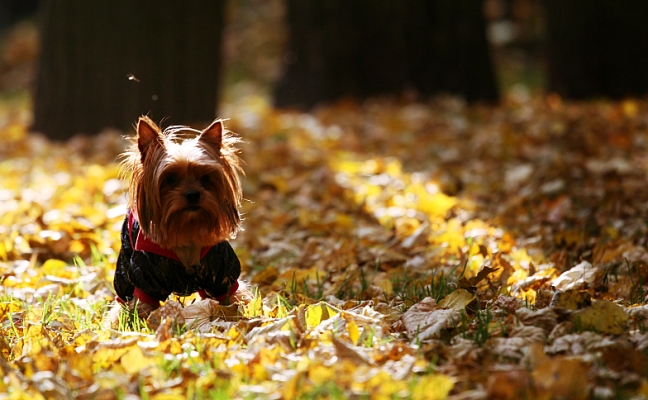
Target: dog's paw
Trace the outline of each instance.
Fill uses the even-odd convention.
[[[247,283],[241,280],[238,280],[239,286],[236,292],[229,297],[232,302],[237,302],[247,304],[254,299],[254,295],[251,290],[251,286]]]

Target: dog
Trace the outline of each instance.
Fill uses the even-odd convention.
[[[137,135],[123,155],[122,173],[130,176],[128,195],[128,211],[121,230],[121,249],[118,257],[114,281],[117,302],[132,308],[136,306],[139,318],[145,318],[173,293],[184,297],[196,292],[203,298],[213,298],[224,304],[232,300],[250,301],[251,295],[246,286],[238,280],[241,270],[239,259],[227,240],[233,238],[241,228],[242,219],[239,210],[242,197],[241,181],[239,175],[243,173],[237,147],[240,139],[224,127],[223,120],[217,119],[202,131],[183,126],[172,126],[162,131],[148,116],[141,116],[137,124]]]

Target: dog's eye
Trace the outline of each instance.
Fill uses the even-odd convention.
[[[165,177],[165,184],[169,185],[170,186],[175,186],[179,183],[179,179],[177,175],[175,174],[170,174]]]
[[[200,181],[203,186],[207,186],[210,182],[210,178],[209,175],[203,175],[200,180]]]

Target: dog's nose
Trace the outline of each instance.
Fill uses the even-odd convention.
[[[200,198],[200,192],[198,191],[193,190],[191,191],[187,191],[185,194],[185,198],[187,202],[191,204],[195,204],[199,202]]]

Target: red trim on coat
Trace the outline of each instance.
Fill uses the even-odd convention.
[[[176,261],[181,262],[178,256],[170,249],[164,248],[147,236],[143,231],[141,224],[134,244],[133,246],[132,230],[136,218],[133,212],[129,211],[128,216],[129,235],[133,249],[137,251],[143,251],[170,258]],[[202,260],[213,246],[206,246],[201,249],[200,258]]]
[[[144,251],[170,258],[176,261],[181,262],[178,256],[172,250],[163,248],[145,235],[140,226],[134,245],[133,244],[132,230],[136,219],[133,212],[128,210],[128,226],[129,238],[132,248],[137,251]],[[143,303],[158,307],[163,299],[158,300],[152,297],[135,286],[133,296]],[[228,293],[213,298],[221,303],[225,301],[238,290],[239,286],[238,281],[235,281]],[[200,259],[202,260],[213,246],[206,246],[201,249]],[[198,293],[203,298],[211,298],[203,288]],[[124,301],[117,295],[115,300],[119,303],[124,304]]]
[[[160,306],[160,300],[158,300],[152,297],[139,289],[139,288],[135,287],[133,295],[135,297],[139,300],[139,302],[148,304],[156,307],[156,308]]]

